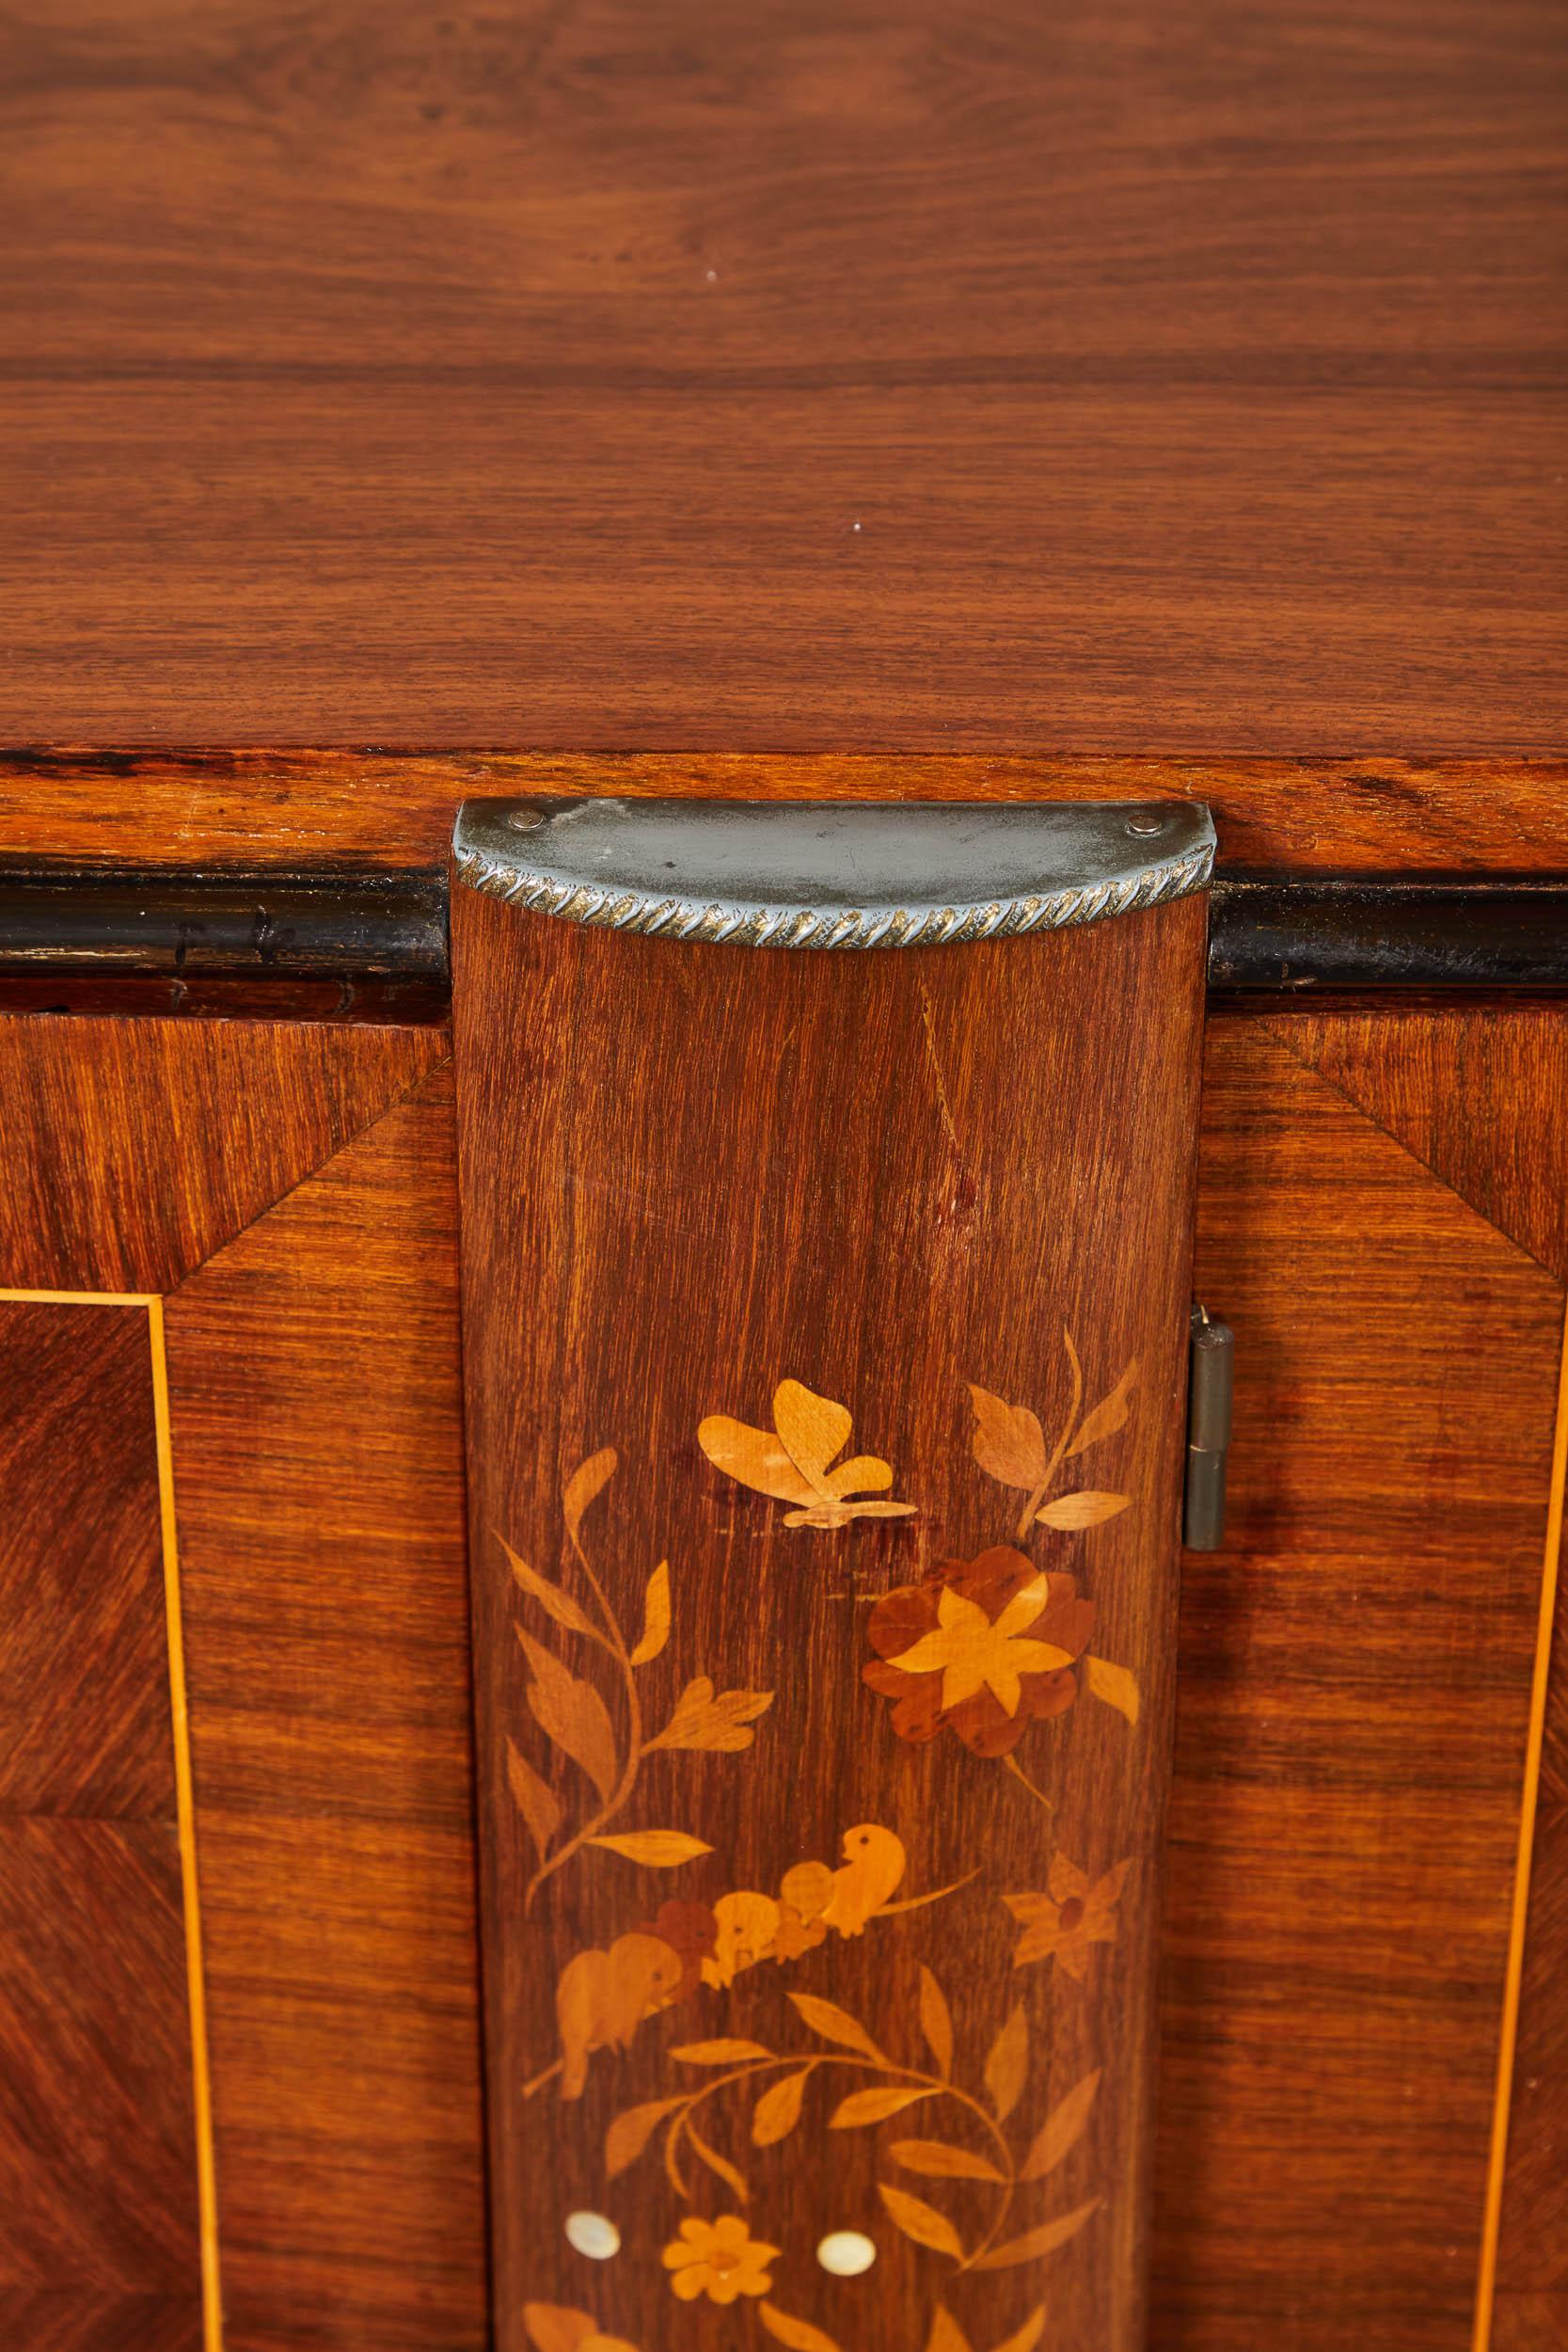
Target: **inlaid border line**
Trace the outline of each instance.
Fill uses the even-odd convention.
[[[1472,2352],[1490,2352],[1525,1951],[1528,1927],[1534,1840],[1561,1549],[1565,1486],[1568,1482],[1568,1315],[1565,1311],[1548,1514],[1521,1803],[1521,1810],[1503,2001],[1472,2345]]]
[[[161,1295],[146,1299],[150,1343],[170,1690],[190,2015],[196,2126],[204,2352],[222,2352],[223,2337],[210,2065],[188,1703],[184,1654],[164,1305]]]
[[[198,2233],[204,2352],[224,2352],[212,2102],[188,1708],[185,1671],[163,1296],[157,1294],[0,1288],[0,1303],[140,1308],[146,1310],[150,1343],[173,1748],[191,2044],[198,2209]]]

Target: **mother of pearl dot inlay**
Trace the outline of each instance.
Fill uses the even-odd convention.
[[[604,2215],[580,2209],[568,2216],[564,2224],[565,2235],[576,2251],[595,2260],[607,2260],[617,2254],[621,2247],[621,2234],[615,2224]]]
[[[856,2231],[839,2231],[825,2236],[816,2248],[816,2257],[821,2266],[831,2274],[841,2277],[856,2277],[867,2271],[877,2259],[877,2248],[870,2238]]]

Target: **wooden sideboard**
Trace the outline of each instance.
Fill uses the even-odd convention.
[[[488,2341],[451,1039],[445,1020],[289,1018],[290,978],[265,971],[210,982],[204,1017],[168,1015],[168,977],[119,977],[119,1012],[12,1013],[1,1025],[8,1490],[6,1837],[15,1856],[4,2043],[17,2228],[0,2305],[19,2344],[199,2344],[204,2258],[229,2346],[480,2345]],[[1350,2338],[1419,2351],[1551,2343],[1563,2312],[1559,2130],[1562,2004],[1554,1924],[1564,1680],[1548,1657],[1565,1430],[1558,1401],[1568,1255],[1560,1177],[1568,1108],[1568,1029],[1549,996],[1212,996],[1205,1031],[1195,1289],[1237,1329],[1240,1367],[1225,1547],[1184,1558],[1164,1901],[1150,2344],[1194,2352],[1275,2337],[1301,2351]],[[753,790],[796,797],[810,772],[758,761]]]
[[[0,26],[0,2339],[20,2352],[1545,2352],[1568,2340],[1568,1664],[1556,1604],[1568,1406],[1568,707],[1564,696],[1564,14],[1545,1],[538,4],[499,14],[312,0],[280,16],[80,1]],[[1211,811],[1207,946],[1196,902],[1116,918],[1143,926],[910,952],[990,958],[986,989],[883,958],[879,979],[660,957],[736,957],[466,904],[449,846],[461,805],[575,801]],[[1106,1395],[1115,1340],[1164,1371],[1139,1391],[1118,1472],[1136,1495],[1104,1528],[1020,1535],[1078,1580],[1132,1682],[1069,1660],[1071,1741],[1042,1715],[1019,1751],[1062,1819],[1122,1843],[1074,1858],[1042,1820],[1018,1969],[942,1843],[1030,1851],[976,1750],[896,1730],[887,1688],[844,1663],[926,1537],[829,1521],[784,1533],[698,1440],[715,1416],[756,1437],[786,1341],[956,1551],[995,1542],[966,1405],[937,1447],[932,1363],[1026,1416],[1065,1410],[1058,1292],[1103,1299]],[[884,1991],[911,2099],[974,2076],[969,2172],[877,2207],[863,2131],[813,2139],[785,2195],[733,2120],[697,2168],[752,2245],[788,2238],[767,2298],[672,2294],[660,2250],[684,2210],[656,2145],[615,2172],[615,2262],[563,2250],[555,2204],[598,2162],[612,2059],[645,2107],[666,2094],[655,2061],[740,2035],[797,1993],[865,2015]],[[578,1455],[624,1457],[604,1512],[609,1596],[629,1623],[671,1534],[677,1629],[806,1669],[736,1688],[714,1752],[650,1772],[709,1804],[750,1878],[701,1857],[520,1922],[557,1801],[516,1632],[569,1643],[577,1558],[549,1517]],[[1175,1325],[1190,1291],[1236,1333],[1227,1522],[1218,1549],[1186,1551],[1174,1601],[1181,1411]],[[558,1994],[626,1932],[689,1963],[624,2026],[550,2038]],[[935,1904],[869,1931],[826,1911],[840,1834],[863,1820]],[[984,2272],[983,2157],[1043,2152],[1038,2264]],[[811,1859],[792,1975],[692,1916]],[[645,1412],[605,1434],[655,1346],[696,1327],[692,1250],[749,1303]],[[826,2284],[806,2240],[841,2187],[877,2266]],[[1102,1121],[1120,1257],[1069,1144],[1069,1111]],[[801,1056],[793,1125],[776,1123],[740,1045]],[[658,1140],[711,1172],[683,1239]],[[950,1354],[962,1305],[1018,1386]],[[1007,1091],[1023,1029],[1058,1091]],[[696,1079],[721,1067],[736,1108],[721,1120]]]

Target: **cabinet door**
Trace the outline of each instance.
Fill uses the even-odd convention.
[[[642,2346],[1022,2347],[1125,2352],[1142,2344],[1160,1860],[1173,1691],[1176,1583],[1209,836],[1193,811],[634,805],[476,806],[459,823],[454,968],[497,2334],[502,2352],[550,2352],[590,2338]]]
[[[8,2213],[0,2238],[0,2341],[102,2352],[292,2352],[297,2346],[453,2352],[485,2343],[451,1087],[442,1032],[233,1023],[8,1019],[0,1034],[0,1704],[6,1733],[0,1776],[0,2165]]]
[[[1560,2153],[1565,2006],[1558,1970],[1564,1676],[1547,1682],[1564,1457],[1559,1388],[1568,1242],[1561,1172],[1568,1151],[1568,1025],[1555,1007],[1403,1005],[1388,998],[1368,1007],[1211,1009],[1206,1045],[1196,1280],[1238,1332],[1228,1538],[1221,1551],[1184,1560],[1177,1741],[1168,1859],[1153,2337],[1163,2352],[1311,2352],[1344,2342],[1397,2352],[1513,2352],[1568,2340],[1568,2223]],[[1541,1831],[1530,1934],[1523,1935],[1539,1782]]]

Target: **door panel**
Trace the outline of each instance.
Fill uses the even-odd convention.
[[[296,2344],[351,2352],[474,2352],[485,2342],[467,1619],[450,1067],[428,1076],[182,1283],[166,1307],[176,1486],[181,1526],[229,2352],[278,2352]]]
[[[1176,1774],[1171,1810],[1154,2343],[1176,2352],[1254,2346],[1261,2328],[1285,2352],[1357,2340],[1402,2352],[1460,2352],[1470,2344],[1482,2255],[1553,1456],[1562,1295],[1558,1279],[1377,1121],[1400,1072],[1368,1070],[1371,1111],[1346,1098],[1346,1068],[1381,1035],[1359,1014],[1220,1015],[1208,1025],[1196,1267],[1199,1291],[1236,1326],[1239,1366],[1228,1539],[1222,1553],[1184,1561]],[[1474,1016],[1433,1016],[1404,1074],[1410,1135],[1448,1134],[1484,1206],[1497,1196],[1478,1134],[1462,1142],[1465,1102],[1488,1099]],[[1543,1088],[1535,1125],[1491,1131],[1529,1188],[1560,1145]],[[1491,1050],[1500,1071],[1517,1070],[1521,1044],[1499,1011]]]
[[[8,1546],[0,1679],[10,1738],[0,1840],[9,1840],[0,2067],[10,2100],[0,2148],[13,2219],[0,2273],[0,2337],[31,2352],[180,2352],[201,2339],[189,2010],[175,1794],[147,1318],[161,1306],[172,1401],[170,1481],[195,1800],[193,1908],[204,1940],[221,2302],[208,2298],[206,2352],[479,2351],[487,2335],[482,2185],[468,1677],[455,1284],[455,1156],[446,1039],[436,1030],[73,1019],[0,1022],[0,1281],[87,1295],[134,1279],[165,1296],[0,1305],[13,1340],[0,1527]],[[182,2234],[173,2283],[156,2233]]]

